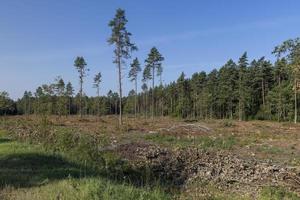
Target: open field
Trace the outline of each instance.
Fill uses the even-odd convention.
[[[299,199],[300,189],[300,125],[267,121],[254,121],[242,122],[226,120],[207,120],[203,121],[189,120],[181,120],[164,117],[152,119],[125,117],[122,128],[118,127],[118,122],[116,116],[107,116],[99,118],[86,116],[83,120],[76,116],[59,118],[55,116],[46,118],[35,116],[1,117],[0,162],[0,176],[1,198],[8,199]]]

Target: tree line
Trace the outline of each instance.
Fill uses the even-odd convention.
[[[206,119],[236,119],[241,120],[260,119],[297,122],[299,116],[298,109],[299,105],[298,96],[300,88],[300,38],[288,40],[275,47],[273,53],[276,57],[276,63],[272,62],[263,57],[249,61],[247,52],[243,53],[237,61],[230,59],[221,67],[208,73],[204,71],[194,73],[191,77],[186,77],[183,71],[176,81],[163,85],[162,81],[163,65],[164,58],[157,48],[153,47],[150,51],[143,68],[138,58],[134,58],[131,63],[128,77],[133,83],[132,89],[127,96],[123,96],[122,78],[124,74],[123,69],[127,60],[131,59],[132,52],[138,50],[135,44],[130,41],[131,33],[126,30],[127,21],[124,10],[118,9],[115,16],[109,23],[112,33],[107,43],[114,46],[114,61],[118,71],[119,89],[118,93],[110,90],[106,96],[100,96],[100,89],[102,78],[100,71],[94,76],[94,85],[96,96],[88,97],[83,90],[84,80],[88,72],[87,64],[83,57],[77,57],[74,63],[79,75],[79,92],[75,95],[73,86],[70,82],[66,83],[61,77],[57,77],[53,84],[45,84],[37,88],[35,92],[26,91],[22,97],[16,101],[11,100],[6,92],[0,93],[0,114],[55,114],[60,116],[77,114],[84,115],[96,115],[119,114],[119,121],[122,125],[122,113],[142,116],[152,118],[156,116],[174,116],[183,118]],[[138,83],[141,78],[142,82]]]

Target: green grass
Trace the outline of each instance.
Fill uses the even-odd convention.
[[[140,187],[136,186],[127,182],[122,183],[120,180],[115,180],[102,176],[98,172],[71,161],[59,154],[47,151],[39,145],[36,145],[14,141],[8,138],[5,133],[1,130],[0,145],[0,199],[20,199],[24,200],[45,199],[104,199],[142,199],[171,199],[170,195],[164,192],[160,188]]]
[[[270,154],[281,154],[285,151],[283,149],[278,147],[267,145],[263,145],[259,147],[258,146],[257,151]]]
[[[0,138],[8,137],[7,136],[7,134],[5,130],[1,130],[0,128]]]
[[[204,148],[205,149],[213,148],[216,149],[232,149],[234,145],[238,144],[237,143],[237,139],[233,136],[228,136],[226,137],[220,137],[216,138],[206,137],[201,138],[200,143],[200,147]]]
[[[36,187],[27,189],[18,189],[10,192],[9,198],[16,200],[41,200],[56,199],[79,200],[91,200],[95,199],[104,200],[143,200],[150,200],[171,199],[168,195],[164,194],[158,189],[149,190],[144,188],[136,188],[130,185],[122,184],[117,184],[113,182],[101,179],[92,178],[76,179],[71,178],[67,178],[67,179],[50,183],[46,185],[40,187]]]
[[[43,183],[54,180],[59,180],[65,178],[69,176],[76,177],[80,177],[83,170],[80,166],[65,160],[61,156],[45,152],[40,146],[36,145],[29,144],[16,142],[4,137],[0,139],[0,159],[0,188],[8,187],[29,187],[42,185]]]
[[[295,193],[290,192],[285,189],[281,187],[266,187],[261,190],[259,200],[300,200],[300,196],[299,198]]]

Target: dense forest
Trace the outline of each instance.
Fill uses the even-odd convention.
[[[194,73],[191,78],[187,78],[183,72],[177,80],[167,85],[160,84],[152,89],[147,80],[153,79],[145,76],[145,70],[142,88],[142,92],[137,94],[137,99],[135,98],[136,90],[131,90],[127,97],[123,97],[123,106],[126,113],[134,114],[136,110],[139,115],[151,116],[153,111],[155,116],[160,115],[169,115],[183,117],[202,118],[218,118],[257,119],[290,120],[294,118],[295,110],[293,90],[294,82],[294,74],[287,59],[283,58],[279,59],[273,64],[263,57],[248,63],[247,53],[244,53],[236,63],[230,59],[227,63],[218,70],[214,69],[209,74],[203,71]],[[42,113],[62,115],[77,114],[82,110],[83,114],[101,115],[112,114],[117,114],[119,111],[119,95],[115,92],[109,91],[107,96],[88,97],[83,94],[82,109],[80,109],[80,94],[74,95],[74,89],[70,81],[66,84],[63,79],[59,77],[55,81],[55,83],[48,85],[43,85],[37,88],[34,94],[29,91],[25,91],[23,97],[15,102],[9,98],[7,92],[2,92],[0,102],[1,114],[44,114]],[[97,77],[102,77],[98,75],[95,78],[95,86],[98,90],[99,84]],[[137,102],[135,110],[135,100]]]
[[[75,69],[78,70],[80,87],[76,95],[73,85],[70,82],[66,83],[61,77],[57,77],[53,84],[45,84],[37,88],[35,92],[25,91],[23,97],[15,101],[9,98],[8,92],[0,92],[0,115],[23,114],[53,114],[61,116],[80,114],[81,115],[101,115],[129,113],[146,117],[163,116],[169,115],[184,118],[206,119],[211,118],[224,119],[224,118],[241,120],[260,119],[297,122],[299,102],[297,98],[300,87],[300,39],[288,40],[274,48],[273,53],[277,61],[273,63],[263,57],[248,61],[247,52],[243,53],[237,61],[230,59],[223,66],[208,73],[204,71],[194,73],[192,77],[188,77],[182,72],[178,79],[166,85],[162,85],[163,65],[164,58],[155,46],[151,49],[145,62],[143,71],[138,58],[133,59],[127,76],[133,83],[133,88],[126,97],[122,96],[122,69],[126,60],[131,59],[131,52],[138,49],[130,40],[131,33],[126,30],[127,21],[124,10],[118,9],[114,19],[109,24],[112,30],[112,34],[108,42],[116,48],[114,52],[115,62],[119,71],[119,92],[109,91],[106,96],[99,96],[101,84],[101,72],[95,75],[94,79],[95,97],[87,97],[82,89],[88,69],[87,64],[83,57],[77,57],[74,63]],[[138,83],[141,78],[142,82]]]

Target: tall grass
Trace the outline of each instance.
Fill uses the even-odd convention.
[[[3,131],[0,132],[0,199],[22,199],[27,200],[59,199],[102,199],[106,200],[111,199],[151,199],[171,199],[171,195],[167,193],[158,185],[138,185],[137,182],[131,182],[133,174],[138,178],[142,178],[143,173],[134,171],[130,166],[123,162],[114,154],[104,153],[98,149],[102,142],[97,143],[92,136],[78,133],[72,133],[72,130],[58,129],[54,131],[50,125],[45,124],[41,124],[42,127],[36,127],[39,131],[43,130],[46,132],[35,133],[35,130],[31,130],[32,135],[28,135],[20,141],[16,141],[12,138],[17,138],[21,135],[16,132],[9,135]]]
[[[145,169],[135,169],[112,152],[105,152],[101,151],[102,147],[108,144],[106,138],[98,137],[63,127],[55,127],[46,119],[42,119],[39,123],[33,122],[25,122],[10,124],[6,122],[5,126],[9,131],[6,137],[2,131],[0,138],[5,139],[4,143],[0,143],[0,170],[7,173],[1,173],[1,187],[4,193],[9,193],[5,198],[16,199],[124,199],[168,199],[172,196],[166,193],[159,183],[154,181],[150,183]]]

